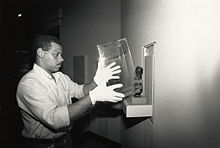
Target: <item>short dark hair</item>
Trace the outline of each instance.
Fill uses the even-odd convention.
[[[43,48],[41,49],[47,51],[50,50],[51,46],[52,41],[53,42],[58,44],[61,45],[61,43],[56,37],[49,35],[40,35],[36,38],[35,39],[32,46],[32,51],[33,49],[36,53],[36,50],[39,48]]]

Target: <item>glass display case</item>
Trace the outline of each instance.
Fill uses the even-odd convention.
[[[109,85],[110,85],[118,83],[122,83],[124,87],[116,89],[116,91],[124,93],[126,97],[131,95],[134,89],[133,82],[134,84],[134,67],[132,58],[128,43],[126,38],[122,38],[124,39],[117,40],[110,42],[98,45],[97,46],[99,54],[99,61],[101,61],[103,62],[103,66],[105,67],[111,63],[116,61],[116,65],[120,65],[122,70],[120,74],[118,74],[120,77],[120,79],[115,79],[111,80],[106,84]]]

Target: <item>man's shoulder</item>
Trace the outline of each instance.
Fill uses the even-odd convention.
[[[37,74],[33,69],[31,70],[24,75],[23,77],[37,77]]]
[[[54,75],[62,79],[70,79],[68,75],[60,71],[59,71],[54,74]]]
[[[35,73],[33,69],[31,70],[21,77],[23,78],[20,79],[20,83],[28,80],[38,80],[39,78],[36,72]]]

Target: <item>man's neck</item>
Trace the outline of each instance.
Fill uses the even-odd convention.
[[[34,63],[40,67],[50,75],[53,77],[52,72],[49,71],[43,66],[44,65],[39,62],[36,62]]]

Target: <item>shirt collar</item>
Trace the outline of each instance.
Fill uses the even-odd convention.
[[[53,77],[52,76],[48,73],[42,68],[36,64],[34,63],[33,69],[45,77],[51,80],[51,78],[52,80],[54,76],[55,80],[57,81],[59,77],[58,75],[55,74],[57,73],[53,73],[53,75],[52,73]]]

